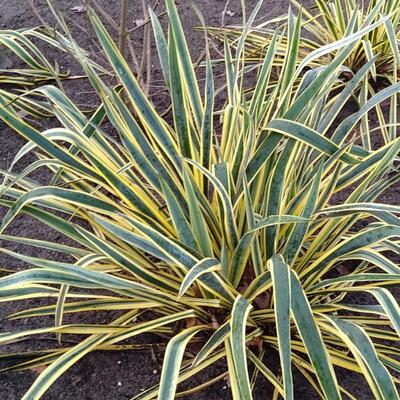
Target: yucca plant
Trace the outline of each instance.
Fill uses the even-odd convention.
[[[255,379],[250,379],[249,368],[273,384],[276,396],[294,399],[292,368],[299,370],[323,399],[356,398],[336,380],[334,366],[363,374],[377,399],[399,399],[392,371],[400,371],[396,344],[400,333],[400,310],[389,289],[400,281],[400,268],[389,255],[399,250],[399,206],[375,203],[378,196],[400,180],[396,165],[400,139],[394,139],[375,151],[357,144],[357,127],[365,112],[400,90],[397,83],[374,95],[365,107],[336,124],[339,115],[357,84],[372,68],[373,60],[361,69],[335,98],[328,97],[344,63],[364,35],[376,25],[370,25],[334,43],[336,57],[323,69],[306,69],[311,62],[333,51],[332,44],[315,50],[298,65],[300,19],[289,18],[287,51],[277,86],[270,87],[271,72],[281,37],[275,35],[258,70],[255,90],[248,96],[244,85],[243,52],[247,29],[242,33],[234,54],[226,41],[225,48],[227,99],[222,110],[216,110],[212,63],[207,49],[205,93],[199,87],[173,0],[165,0],[170,23],[166,37],[156,16],[150,11],[154,33],[172,105],[171,123],[159,117],[98,17],[89,9],[92,25],[121,85],[108,87],[81,52],[79,58],[102,103],[89,120],[60,89],[48,85],[40,90],[60,122],[60,127],[40,132],[21,118],[5,98],[1,98],[0,118],[28,141],[15,157],[14,164],[31,150],[37,153],[39,159],[20,174],[3,170],[5,178],[0,203],[9,209],[1,224],[1,239],[65,253],[76,261],[62,262],[22,255],[2,247],[1,251],[34,266],[0,278],[0,301],[18,301],[40,297],[54,298],[55,303],[18,312],[12,318],[54,317],[54,326],[0,334],[0,344],[8,343],[54,332],[62,343],[62,334],[88,335],[75,346],[48,349],[11,368],[46,367],[23,398],[38,399],[60,375],[90,351],[136,347],[123,341],[149,332],[168,339],[159,384],[135,398],[168,400],[180,395],[189,395],[227,376],[234,399],[251,399]],[[77,245],[68,245],[32,238],[7,236],[6,228],[22,212],[70,238]],[[120,310],[120,315],[108,325],[67,324],[69,313]],[[227,367],[211,380],[181,391],[178,385],[225,358]],[[43,166],[54,173],[46,187],[28,177],[30,173]],[[355,304],[347,295],[367,293],[375,299],[369,304]],[[121,139],[113,140],[104,130],[103,120],[109,119]],[[269,356],[272,349],[279,351],[280,367],[274,366]],[[250,27],[261,5],[260,1],[245,25]],[[186,352],[189,343],[195,339],[197,347]]]
[[[388,16],[386,22],[367,34],[349,56],[345,63],[352,71],[357,72],[368,61],[376,56],[375,66],[371,70],[371,76],[375,79],[379,76],[391,81],[397,77],[397,71],[399,67],[399,53],[397,43],[399,35],[400,2],[396,0],[387,1],[374,0],[360,6],[356,1],[348,0],[341,2],[337,0],[329,2],[316,0],[318,15],[314,16],[304,10],[305,21],[303,27],[312,36],[313,47],[317,48],[322,45],[333,42],[347,35],[353,13],[357,11],[357,17],[354,29],[357,30],[367,24],[375,22],[383,16]],[[294,0],[293,4],[300,10],[301,5]]]
[[[359,31],[375,23],[374,29],[370,29],[354,47],[343,64],[342,75],[334,90],[348,82],[352,76],[364,68],[366,64],[372,62],[367,74],[358,83],[358,88],[353,91],[353,98],[362,108],[380,87],[397,82],[400,57],[398,46],[399,34],[400,2],[396,1],[378,0],[360,4],[352,0],[341,1],[337,0],[331,1],[317,0],[311,8],[318,11],[314,13],[310,12],[295,0],[291,0],[291,4],[298,12],[298,16],[302,21],[298,56],[299,62],[305,59],[312,52],[323,46],[327,46],[347,36],[353,32]],[[245,60],[247,64],[256,64],[265,56],[278,26],[283,32],[278,48],[274,67],[280,68],[284,65],[289,39],[288,26],[288,18],[293,18],[289,9],[289,17],[283,16],[248,27],[245,49]],[[393,96],[390,100],[390,110],[389,115],[383,111],[381,105],[377,105],[374,109],[374,113],[379,120],[382,139],[386,144],[396,137],[397,113],[397,97]],[[236,46],[244,28],[243,25],[219,28],[208,27],[208,31],[214,37],[222,41],[227,41],[231,46]],[[325,68],[336,56],[336,49],[334,45],[331,51],[307,64],[312,68]],[[366,112],[360,127],[364,147],[371,149],[371,144],[366,133],[369,129],[369,114]],[[384,23],[379,22],[383,17]]]
[[[351,71],[356,72],[376,55],[375,65],[370,72],[374,78],[381,76],[392,82],[394,71],[398,69],[399,56],[398,49],[396,44],[399,38],[400,2],[396,1],[375,0],[365,4],[350,0],[342,2],[338,0],[327,1],[317,0],[311,9],[316,10],[315,14],[309,11],[295,0],[290,1],[295,10],[301,11],[302,27],[305,33],[301,39],[299,56],[304,58],[311,52],[322,46],[339,40],[347,35],[375,22],[385,16],[387,20],[365,35],[361,41],[354,48],[344,63]],[[287,23],[287,16],[282,16],[253,25],[247,37],[246,56],[254,61],[267,51],[269,43],[277,26],[281,26]],[[230,26],[222,28],[208,28],[211,34],[217,37],[227,37],[230,43],[234,43],[241,34],[243,26]],[[278,50],[281,56],[280,61],[283,62],[288,39],[285,35]],[[334,50],[322,59],[326,64],[336,56]],[[318,60],[314,65],[322,62]]]

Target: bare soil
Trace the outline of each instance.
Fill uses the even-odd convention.
[[[76,400],[126,400],[158,382],[163,353],[159,350],[152,356],[149,350],[140,351],[98,352],[91,353],[66,372],[48,391],[43,398],[47,400],[55,399]],[[15,29],[38,26],[40,23],[30,8],[28,0],[0,0],[0,29]],[[72,7],[81,5],[79,0],[55,0],[54,2],[63,12],[81,46],[94,53],[93,35],[85,14],[72,11]],[[38,375],[37,371],[28,370],[20,372],[13,371],[0,373],[0,400],[16,400],[21,398]],[[179,0],[177,2],[187,36],[188,44],[195,59],[204,48],[203,34],[193,28],[199,24],[189,0]],[[8,234],[65,242],[65,239],[26,217],[20,217],[13,224]],[[1,304],[0,303],[0,332],[44,326],[52,323],[51,319],[10,321],[6,317],[22,308],[22,304]],[[6,168],[15,154],[25,141],[0,122],[0,168]],[[346,371],[338,370],[338,377],[341,383],[354,394],[356,398],[366,400],[374,398],[363,379]],[[196,4],[202,11],[209,26],[220,26],[225,0],[196,0]],[[77,104],[89,106],[96,104],[95,94],[81,80],[67,83],[67,90]],[[221,381],[190,398],[196,400],[231,399],[226,381]],[[73,74],[79,73],[80,69],[68,55],[59,53],[49,48],[46,54],[50,60],[57,59],[59,65]],[[318,399],[314,389],[297,373],[295,379],[296,399]],[[287,11],[288,0],[267,0],[259,15],[277,16]],[[258,378],[254,399],[272,399],[272,388],[264,378]],[[141,0],[129,0],[129,26],[133,27],[135,21],[142,18]],[[235,14],[225,16],[226,24],[239,23],[241,15],[239,0],[232,0],[227,8]],[[81,322],[106,323],[111,316],[100,313],[93,317],[83,315],[72,317],[71,322]],[[98,0],[99,4],[116,20],[118,20],[119,0]],[[41,348],[50,343],[37,340],[12,346],[14,351],[23,351]],[[54,25],[54,20],[44,0],[34,1],[38,11],[46,21]],[[20,246],[5,244],[1,244],[15,251],[32,253],[37,257],[47,257],[49,252]],[[397,205],[400,197],[400,187],[393,189],[383,196],[381,201]],[[18,270],[24,266],[19,262],[0,255],[0,267]],[[221,373],[223,365],[216,365],[201,375],[197,383],[207,380]],[[277,354],[266,354],[265,361],[270,368],[276,369],[278,364]],[[161,79],[162,75],[155,58],[152,70],[153,83]],[[134,36],[137,46],[141,43],[142,30],[137,30]],[[28,155],[18,167],[22,169],[33,160]],[[42,170],[37,177],[46,183],[48,176]],[[31,301],[33,307],[44,304],[43,300]],[[250,11],[255,4],[255,0],[246,1]],[[52,121],[44,121],[43,126],[51,126]],[[56,347],[58,342],[54,341],[51,345]],[[7,348],[2,348],[0,353],[4,353]],[[147,338],[155,342],[157,338]]]

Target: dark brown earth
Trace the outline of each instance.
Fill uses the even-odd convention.
[[[159,368],[162,362],[162,351],[155,351],[156,361],[152,358],[149,350],[142,351],[96,352],[88,355],[69,370],[50,388],[43,398],[47,400],[57,399],[74,400],[121,400],[128,399],[157,382]],[[37,26],[40,22],[33,13],[27,0],[0,0],[0,29],[13,29]],[[55,0],[54,2],[64,13],[75,36],[82,47],[94,52],[93,37],[85,14],[71,11],[72,7],[81,5],[79,0]],[[16,400],[21,398],[37,376],[36,372],[28,370],[21,372],[0,372],[0,400]],[[189,0],[177,0],[189,45],[195,59],[200,54],[204,46],[201,33],[193,29],[199,24]],[[10,230],[10,234],[64,242],[65,239],[44,227],[25,217],[19,217]],[[0,168],[6,168],[19,148],[25,141],[0,123]],[[9,321],[5,317],[23,307],[14,304],[0,304],[0,332],[47,325],[52,321],[44,319],[39,321],[33,320]],[[338,371],[338,377],[341,383],[354,394],[357,399],[374,399],[364,380],[346,371]],[[221,23],[222,11],[225,5],[225,0],[195,0],[198,6],[204,14],[207,24],[218,27]],[[75,81],[65,86],[76,103],[90,107],[96,103],[96,97],[82,81]],[[198,394],[190,396],[191,399],[231,399],[225,381],[221,381]],[[276,16],[287,11],[288,4],[287,0],[267,0],[263,6],[259,15]],[[295,375],[296,399],[314,399],[318,398],[312,387],[299,375]],[[60,66],[74,74],[81,72],[68,55],[56,52],[49,48],[46,54],[50,60],[56,58]],[[254,394],[254,399],[272,399],[271,386],[263,379],[259,377]],[[129,0],[129,27],[134,26],[134,21],[142,18],[141,0]],[[119,0],[97,0],[113,19],[118,19]],[[225,18],[227,24],[240,22],[240,1],[232,0],[227,8],[235,14]],[[47,7],[45,0],[34,1],[38,11],[47,22],[54,26],[54,21]],[[75,317],[70,321],[105,323],[111,317],[100,313],[94,317],[82,316]],[[13,346],[13,351],[22,351],[30,349],[38,349],[50,343],[36,340],[31,342]],[[1,267],[17,270],[23,267],[21,263],[3,256],[0,257]],[[35,249],[1,244],[13,250],[29,252],[37,257],[48,256],[47,252]],[[397,205],[400,194],[400,188],[396,187],[380,200]],[[204,381],[217,375],[223,371],[220,365],[208,370],[198,379]],[[271,369],[277,366],[277,354],[266,354],[265,361]],[[154,86],[161,78],[161,73],[155,58],[152,76]],[[140,52],[142,30],[138,29],[134,36],[135,42]],[[26,157],[18,167],[23,168],[31,162],[32,158]],[[255,0],[246,1],[249,11],[256,4]],[[44,171],[37,177],[46,182],[47,177]],[[30,302],[36,306],[44,303],[40,300]],[[45,121],[43,126],[51,126],[52,122]],[[157,338],[145,338],[154,342]],[[51,345],[57,347],[55,340]],[[6,350],[0,348],[0,353]]]

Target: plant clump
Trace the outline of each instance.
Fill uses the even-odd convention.
[[[378,149],[370,145],[375,131],[363,122],[371,109],[388,99],[394,103],[400,86],[397,82],[371,95],[354,113],[342,118],[344,107],[374,67],[376,59],[367,60],[344,85],[339,85],[344,64],[365,39],[388,22],[376,9],[374,17],[325,45],[319,45],[300,58],[302,17],[289,14],[285,31],[276,30],[259,62],[249,71],[246,64],[246,41],[262,1],[257,4],[233,46],[225,39],[224,57],[226,100],[223,106],[217,106],[214,65],[207,41],[204,88],[200,87],[174,2],[165,0],[169,23],[167,36],[154,12],[149,12],[165,81],[172,102],[169,124],[154,107],[98,16],[89,8],[88,13],[101,47],[120,84],[112,87],[70,36],[69,44],[101,101],[93,114],[83,113],[59,87],[47,84],[31,91],[58,120],[58,127],[40,131],[17,111],[17,106],[0,92],[0,119],[27,140],[12,163],[35,151],[38,159],[20,173],[5,169],[0,204],[8,209],[0,227],[1,239],[68,254],[64,262],[24,255],[2,247],[1,251],[33,266],[0,278],[0,301],[18,301],[41,297],[55,298],[54,304],[22,310],[11,318],[37,318],[50,314],[56,323],[47,327],[0,334],[1,345],[47,333],[55,333],[61,342],[63,334],[86,335],[78,344],[47,350],[11,368],[46,366],[23,398],[39,399],[57,378],[88,353],[97,350],[113,350],[133,337],[150,333],[167,339],[160,384],[136,396],[141,399],[173,399],[180,394],[179,385],[220,360],[227,360],[219,379],[228,376],[233,399],[251,399],[255,380],[250,378],[249,367],[272,384],[276,395],[294,399],[292,370],[297,369],[325,399],[355,398],[336,378],[335,367],[362,374],[377,399],[398,399],[395,372],[400,370],[396,345],[400,332],[400,310],[390,288],[399,284],[400,268],[390,255],[399,250],[400,206],[378,203],[377,198],[400,180],[397,167],[400,140],[392,133]],[[6,235],[7,229],[18,214],[26,214],[72,240],[70,244]],[[121,311],[109,325],[65,323],[69,314],[96,310]],[[53,174],[47,186],[35,180],[31,174],[43,166]],[[187,396],[215,382],[216,378],[185,390]],[[268,356],[273,349],[279,353],[280,367],[276,369]],[[353,299],[366,292],[373,301],[361,305]],[[245,87],[248,73],[257,79],[252,91]],[[115,141],[106,132],[107,121],[120,136]],[[192,356],[184,352],[191,340],[198,344]],[[317,61],[331,54],[324,68],[313,67]],[[284,57],[276,50],[285,42]],[[388,123],[397,126],[394,115]],[[349,19],[357,21],[357,11]]]

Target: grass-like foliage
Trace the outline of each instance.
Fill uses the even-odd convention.
[[[370,70],[370,74],[375,80],[378,76],[393,81],[393,74],[399,65],[399,50],[396,44],[399,39],[400,4],[398,0],[387,1],[383,0],[374,0],[366,3],[349,0],[342,1],[336,0],[325,1],[321,0],[315,0],[315,5],[308,10],[295,0],[291,0],[291,4],[294,9],[301,12],[302,26],[304,34],[301,38],[299,57],[305,57],[309,52],[341,39],[374,23],[380,23],[376,28],[366,34],[362,39],[353,49],[344,63],[351,71],[356,72],[370,60],[376,57],[374,65]],[[287,22],[287,15],[264,21],[251,27],[251,31],[248,35],[246,54],[249,59],[255,60],[268,49],[268,45],[275,31],[275,26]],[[233,26],[222,28],[209,28],[210,33],[220,38],[226,36],[232,44],[241,33],[243,26]],[[283,61],[288,38],[285,34],[278,50]],[[335,51],[332,51],[313,65],[330,62],[335,57]],[[379,20],[384,19],[384,24]]]
[[[316,0],[314,5],[308,10],[295,0],[291,0],[292,7],[298,12],[298,18],[302,19],[301,26],[302,34],[299,38],[299,47],[298,56],[299,60],[305,60],[311,52],[317,51],[321,46],[327,46],[356,32],[364,31],[365,35],[352,48],[342,66],[343,75],[336,83],[338,87],[346,85],[351,77],[358,72],[363,74],[363,79],[357,80],[357,86],[352,95],[358,102],[360,107],[365,106],[369,98],[375,94],[378,86],[397,83],[398,79],[398,72],[400,64],[400,55],[398,44],[400,37],[400,1],[374,0],[366,3],[349,0],[342,1],[338,0],[327,1],[323,0]],[[259,24],[248,27],[245,48],[245,61],[249,64],[257,63],[265,57],[277,28],[281,29],[283,33],[277,49],[277,56],[274,64],[281,67],[285,62],[286,53],[289,39],[288,20],[293,12],[289,9],[289,15],[264,21]],[[396,137],[396,123],[397,97],[392,97],[391,102],[391,109],[389,117],[384,115],[380,104],[375,105],[373,112],[377,114],[381,125],[380,129],[383,140],[387,143]],[[211,35],[222,41],[226,40],[232,46],[236,46],[240,40],[244,25],[219,28],[209,27],[208,30]],[[307,62],[308,66],[312,68],[325,67],[336,57],[336,46],[322,56]],[[366,113],[362,119],[361,130],[369,130],[369,119]],[[371,144],[367,135],[362,135],[363,145],[366,149],[371,149]],[[365,66],[371,62],[370,68]]]
[[[324,44],[328,44],[368,25],[376,22],[384,16],[385,22],[366,35],[349,56],[345,63],[352,71],[356,72],[372,58],[376,57],[375,65],[371,69],[371,76],[375,79],[379,76],[391,81],[394,79],[393,75],[397,70],[400,61],[397,43],[399,39],[400,7],[400,2],[396,0],[387,1],[375,0],[359,5],[355,0],[347,0],[343,2],[336,0],[329,2],[316,0],[317,16],[311,14],[304,10],[304,28],[312,39],[310,41],[310,48],[316,48]],[[302,6],[294,0],[294,4],[299,10]],[[353,20],[355,10],[357,15]]]
[[[0,83],[2,87],[0,91],[2,97],[10,102],[21,111],[36,117],[47,117],[51,114],[46,104],[28,97],[28,88],[36,87],[54,80],[61,84],[61,80],[67,78],[68,73],[61,73],[56,67],[52,65],[34,42],[41,41],[54,48],[60,49],[60,41],[53,38],[42,29],[37,28],[16,31],[8,30],[0,30],[0,44],[1,48],[0,59]],[[20,68],[12,68],[12,62],[8,55],[12,55],[20,61],[25,66]]]
[[[58,31],[42,27],[14,30],[0,30],[0,93],[3,98],[12,104],[19,111],[25,115],[36,118],[46,118],[54,116],[50,106],[38,96],[37,88],[53,82],[62,89],[64,80],[86,78],[78,76],[70,76],[69,71],[62,71],[57,63],[53,64],[40,49],[43,44],[47,45],[50,49],[60,54],[73,51],[68,38]],[[96,71],[103,74],[108,73],[102,67],[92,60],[88,60]],[[13,63],[18,60],[19,66],[15,67]],[[76,47],[76,50],[82,53],[82,49]],[[36,89],[36,96],[32,95]]]
[[[221,109],[216,106],[212,62],[207,51],[204,89],[199,86],[174,2],[166,0],[169,22],[168,36],[164,34],[157,18],[150,12],[161,64],[172,102],[170,124],[163,119],[146,97],[137,80],[98,17],[89,9],[91,21],[100,43],[121,85],[110,87],[74,43],[69,42],[102,102],[89,119],[55,86],[41,86],[40,94],[59,120],[60,127],[41,132],[22,119],[5,97],[1,97],[0,118],[28,141],[15,158],[13,165],[29,152],[35,152],[39,159],[19,174],[5,170],[1,204],[9,209],[1,224],[1,239],[66,253],[65,263],[0,250],[34,266],[0,278],[0,301],[17,301],[40,297],[56,298],[55,304],[14,313],[13,318],[38,318],[44,315],[54,316],[55,324],[48,327],[0,334],[0,343],[8,343],[48,333],[85,335],[86,339],[70,347],[49,349],[15,368],[46,365],[23,399],[38,399],[61,374],[92,350],[117,350],[126,340],[149,332],[168,339],[159,386],[140,394],[137,398],[171,400],[180,392],[179,384],[225,357],[227,369],[210,381],[184,391],[188,395],[228,375],[233,399],[251,399],[255,376],[262,374],[285,399],[294,399],[292,370],[298,369],[324,399],[356,398],[338,383],[334,370],[337,366],[363,375],[377,399],[399,399],[392,372],[400,370],[396,345],[400,332],[400,309],[389,289],[400,281],[400,268],[389,256],[400,249],[400,207],[375,202],[379,195],[400,179],[396,166],[400,140],[390,136],[382,147],[374,149],[358,139],[358,127],[369,110],[400,91],[398,82],[373,95],[356,113],[340,119],[341,111],[357,86],[374,67],[374,59],[362,66],[346,86],[332,93],[348,57],[376,26],[385,25],[385,19],[376,20],[328,45],[319,47],[302,59],[298,56],[302,19],[289,15],[284,59],[277,50],[283,37],[275,34],[261,63],[247,73],[257,77],[255,89],[247,92],[244,83],[244,50],[247,34],[261,3],[256,6],[233,50],[225,40],[226,103]],[[22,212],[73,240],[75,246],[6,235],[8,225]],[[65,324],[68,314],[99,310],[120,310],[120,316],[108,325]],[[54,173],[47,187],[33,180],[29,174],[44,166]],[[323,68],[308,68],[318,59],[334,52],[334,58]],[[103,129],[108,119],[120,137],[114,141]],[[270,86],[275,62],[279,57],[281,64],[277,84]],[[280,369],[270,361],[271,348],[279,351]],[[361,305],[353,299],[366,293],[370,303]],[[375,133],[365,129],[362,136],[369,138]],[[194,350],[186,346],[194,340],[197,345]]]

